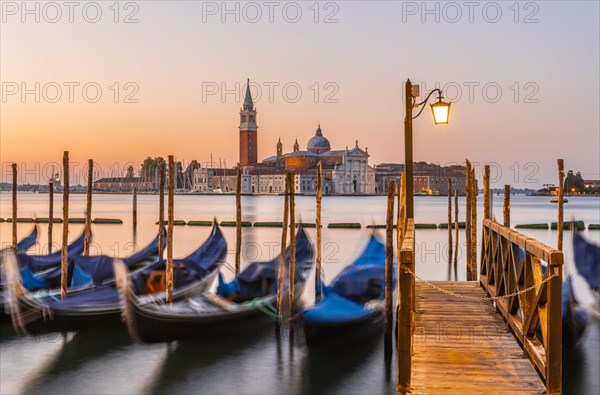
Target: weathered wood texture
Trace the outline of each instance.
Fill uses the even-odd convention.
[[[564,258],[562,253],[518,232],[489,219],[484,219],[483,224],[484,244],[482,250],[480,284],[487,294],[497,298],[496,309],[523,349],[523,354],[528,357],[537,368],[545,381],[548,393],[555,394],[561,393],[562,363],[562,269]],[[548,263],[548,270],[543,274],[541,260]],[[540,328],[542,341],[538,338],[537,327]],[[533,290],[523,291],[535,286]]]
[[[280,321],[282,321],[283,313],[283,297],[285,277],[285,259],[287,239],[287,234],[289,214],[289,191],[290,187],[289,178],[286,174],[285,181],[284,213],[283,218],[279,260],[278,273],[278,282],[277,305],[277,312]]]
[[[416,287],[416,298],[415,329],[413,339],[414,353],[412,359],[412,394],[537,394],[545,392],[545,387],[531,363],[523,356],[523,352],[511,333],[506,331],[506,325],[490,301],[480,300],[467,300],[447,295],[417,280]],[[486,295],[477,282],[433,282],[439,287],[460,294],[475,297],[482,297]]]
[[[415,269],[415,235],[414,220],[410,218],[407,221],[407,225],[400,250],[399,259],[400,268],[399,273],[398,312],[397,322],[398,366],[397,389],[397,394],[404,394],[410,391],[411,385],[413,340],[415,300],[415,278],[413,274]]]
[[[559,184],[557,192],[558,202],[558,216],[557,231],[557,248],[562,251],[563,245],[563,237],[564,217],[564,213],[563,209],[564,205],[564,181],[565,177],[564,172],[564,159],[557,159],[558,166],[558,170]]]
[[[241,244],[242,240],[241,227],[242,223],[241,206],[241,189],[242,169],[240,164],[238,163],[236,170],[237,175],[236,176],[236,229],[235,264],[235,273],[237,276],[240,272],[241,260]]]
[[[167,251],[166,274],[166,302],[170,304],[172,301],[172,297],[174,284],[173,269],[173,237],[174,215],[174,201],[175,169],[174,156],[169,154],[168,159],[168,213],[167,236]]]
[[[393,225],[394,212],[395,180],[388,180],[388,187],[387,213],[386,220],[386,249],[385,272],[385,319],[386,333],[391,333],[393,325],[393,290],[392,286],[393,268],[393,245],[394,223]]]
[[[295,177],[294,173],[288,173],[289,185],[289,221],[290,243],[290,256],[288,277],[289,281],[288,292],[288,309],[290,324],[291,329],[291,321],[293,316],[293,312],[295,297],[295,275],[296,253],[296,233],[295,226],[296,222],[295,217]]]
[[[87,183],[86,200],[85,223],[84,248],[84,255],[89,256],[90,243],[91,239],[91,226],[92,218],[91,220],[92,200],[93,178],[93,161],[91,158],[88,162],[88,176]]]
[[[165,178],[165,172],[166,170],[164,162],[163,164],[162,162],[159,168],[160,172],[159,191],[159,231],[158,235],[159,253],[159,259],[163,260],[163,249],[165,233],[164,230],[164,200]]]
[[[321,228],[321,217],[322,195],[322,164],[320,160],[317,166],[316,202],[316,216],[315,220],[316,226],[316,243],[315,247],[316,251],[315,262],[316,265],[315,270],[315,300],[318,301],[321,299]]]
[[[471,255],[472,249],[470,248],[471,244],[471,234],[472,236],[471,228],[472,224],[471,223],[472,216],[471,215],[471,205],[472,201],[471,196],[471,164],[469,160],[466,160],[466,175],[465,173],[466,181],[465,210],[465,219],[466,255],[466,276],[467,280],[475,280],[471,276],[470,268],[471,266]]]
[[[11,223],[12,229],[12,242],[11,244],[14,251],[16,251],[17,247],[17,164],[13,162],[12,167],[12,225]]]
[[[503,225],[510,228],[510,197],[511,189],[510,185],[505,185],[504,190],[503,216]]]
[[[68,151],[64,151],[63,158],[63,228],[62,239],[61,262],[61,298],[63,298],[67,295],[68,281],[68,246],[69,202],[69,155]]]
[[[49,182],[49,198],[48,231],[48,254],[51,254],[53,246],[52,245],[53,241],[52,240],[53,225],[54,219],[53,221],[54,202],[53,197],[54,187],[53,182]]]

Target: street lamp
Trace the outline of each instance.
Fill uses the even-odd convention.
[[[419,96],[418,85],[413,85],[410,80],[407,80],[405,87],[406,106],[405,125],[405,161],[406,183],[406,210],[407,218],[414,218],[413,187],[413,158],[412,135],[412,120],[418,117],[423,111],[427,102],[434,92],[438,92],[438,101],[430,105],[435,125],[441,125],[448,124],[451,103],[443,101],[442,93],[440,89],[433,89],[422,102],[417,103],[415,99]],[[413,109],[421,107],[417,115],[413,116]]]

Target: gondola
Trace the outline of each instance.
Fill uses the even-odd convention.
[[[13,325],[18,332],[33,334],[52,332],[64,332],[102,326],[121,325],[119,294],[114,283],[98,282],[91,273],[91,286],[71,290],[64,299],[51,295],[40,293],[13,293],[11,311]],[[213,281],[224,261],[227,251],[226,242],[216,221],[209,237],[199,248],[184,258],[174,260],[174,286],[173,299],[176,300],[203,292]],[[153,300],[163,304],[165,299],[164,285],[166,260],[157,260],[150,264],[129,274],[129,278],[137,295],[143,300]],[[112,273],[113,259],[108,257],[100,260],[94,266],[94,273]]]
[[[267,262],[254,262],[247,267],[234,279],[227,284],[219,274],[219,283],[216,293],[207,293],[182,300],[171,305],[165,305],[151,300],[138,298],[130,282],[117,280],[120,284],[119,288],[123,304],[123,315],[132,338],[140,342],[149,343],[166,342],[175,340],[196,338],[213,335],[232,334],[243,335],[254,329],[264,328],[264,325],[275,321],[276,315],[275,309],[279,261],[279,257]],[[314,249],[303,227],[299,227],[296,240],[295,303],[299,300],[313,264]],[[290,247],[288,246],[285,263],[288,268],[290,255]],[[126,278],[118,273],[124,269],[116,269],[117,277]]]
[[[46,255],[32,255],[17,252],[17,258],[21,267],[26,268],[33,273],[39,272],[51,268],[55,267],[60,265],[61,261],[62,249]],[[67,255],[70,260],[83,253],[84,248],[85,232],[82,232],[80,236],[67,246]]]
[[[372,233],[366,246],[358,258],[345,268],[333,280],[329,286],[323,286],[324,297],[318,303],[302,312],[303,328],[307,345],[312,348],[324,345],[334,346],[374,336],[382,332],[384,328],[384,305],[383,301],[385,288],[385,245]]]
[[[586,281],[594,298],[593,304],[590,306],[592,311],[596,317],[600,317],[600,246],[597,245],[588,241],[578,232],[573,232],[573,249],[575,265],[577,269],[577,271]]]
[[[589,318],[588,314],[580,305],[574,294],[572,276],[568,275],[562,286],[563,299],[562,302],[562,326],[563,348],[566,353],[573,350],[578,344],[586,328]]]
[[[26,236],[19,241],[17,245],[17,252],[20,253],[24,253],[32,247],[37,242],[38,232],[38,226],[34,225],[32,230],[29,235]]]
[[[17,244],[17,253],[24,253],[32,247],[37,242],[38,230],[38,226],[34,224],[32,231],[26,236],[20,240]],[[0,323],[4,323],[10,321],[10,318],[6,314],[4,306],[4,281],[2,276],[2,272],[0,269]]]

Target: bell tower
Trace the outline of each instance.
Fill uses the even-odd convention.
[[[280,139],[280,137],[277,143],[277,157],[281,157],[282,155],[282,143]]]
[[[240,124],[239,128],[240,138],[240,150],[239,161],[242,167],[244,166],[257,163],[258,150],[257,131],[258,127],[256,121],[256,110],[254,107],[249,86],[249,79],[248,79],[243,107],[240,111]]]

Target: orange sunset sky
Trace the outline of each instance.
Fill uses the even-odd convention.
[[[94,159],[106,173],[111,166],[123,170],[130,162],[141,163],[145,157],[175,155],[178,160],[208,162],[211,154],[232,166],[238,159],[238,118],[246,77],[262,90],[262,96],[257,100],[260,159],[274,154],[279,136],[287,153],[297,137],[302,148],[314,133],[318,121],[335,150],[354,145],[355,140],[369,148],[370,164],[404,161],[402,84],[408,77],[427,91],[439,84],[446,87],[446,97],[453,102],[450,125],[435,127],[427,110],[414,124],[414,159],[440,163],[463,162],[466,157],[480,164],[493,162],[501,172],[492,184],[537,187],[556,180],[556,158],[564,157],[567,169],[580,170],[587,179],[600,179],[599,143],[599,6],[597,2],[540,2],[531,23],[524,20],[533,10],[523,8],[518,15],[501,2],[502,17],[495,22],[476,8],[470,22],[464,9],[460,20],[442,5],[438,17],[406,8],[406,2],[338,2],[326,9],[322,4],[318,15],[303,2],[301,19],[293,23],[276,9],[270,22],[264,9],[258,21],[242,3],[228,2],[233,10],[238,3],[240,15],[228,15],[206,5],[223,3],[143,1],[134,9],[121,9],[118,16],[103,2],[99,2],[103,16],[92,24],[76,9],[71,24],[63,8],[61,20],[51,23],[54,10],[40,10],[40,20],[3,4],[0,59],[2,90],[0,130],[2,177],[6,182],[9,163],[18,162],[33,172],[51,162],[61,163],[63,150],[69,150],[73,163]],[[34,93],[23,94],[23,88],[34,90],[39,82],[39,103]],[[103,91],[94,104],[85,100],[95,97],[94,86]],[[221,95],[222,87],[231,90],[238,86],[238,94]],[[132,14],[137,23],[123,23],[125,17]],[[208,86],[220,89],[215,95],[207,95]],[[81,87],[92,82],[86,96]],[[57,100],[56,85],[63,90]],[[74,88],[70,101],[68,83]]]

